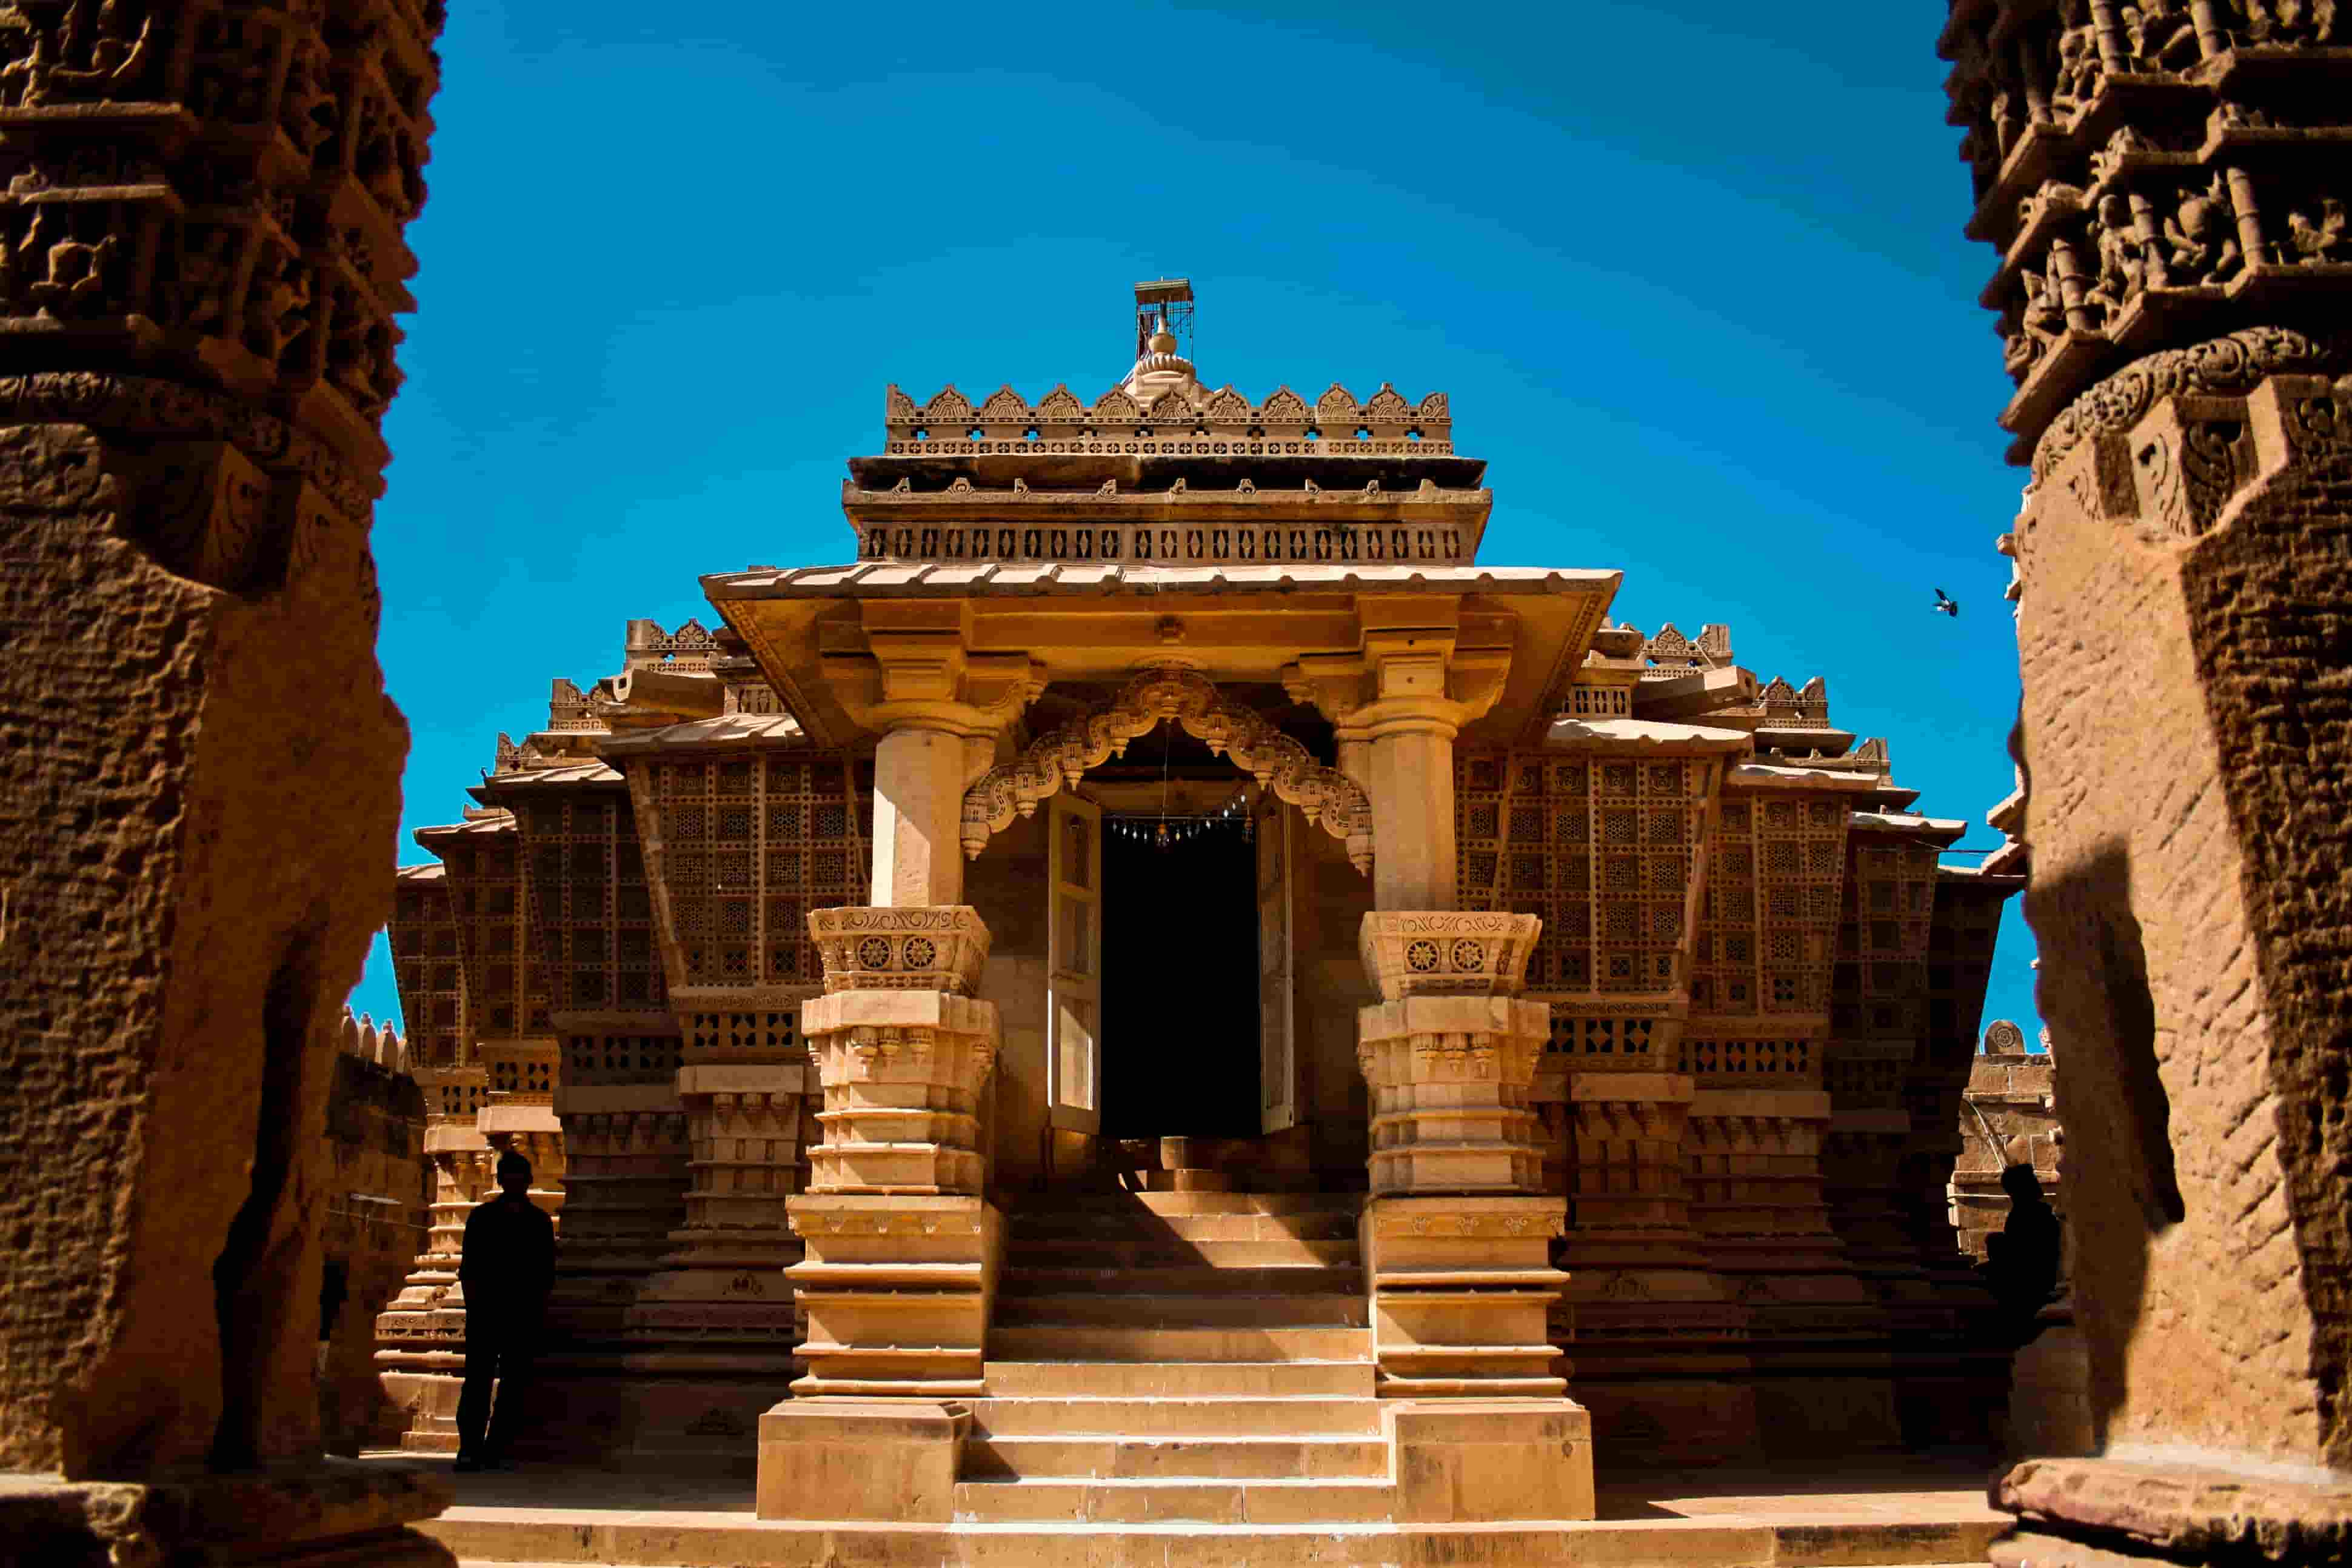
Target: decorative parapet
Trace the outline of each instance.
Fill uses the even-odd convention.
[[[1528,961],[1540,934],[1543,922],[1536,915],[1493,913],[1415,913],[1375,912],[1366,915],[1360,929],[1360,952],[1367,975],[1388,1002],[1412,997],[1450,996],[1517,997],[1524,988]]]
[[[1033,406],[1007,384],[976,407],[951,384],[920,405],[894,384],[887,394],[887,452],[895,455],[1011,454],[1100,454],[1211,455],[1446,455],[1452,453],[1450,402],[1442,392],[1411,402],[1386,382],[1370,398],[1361,401],[1336,382],[1311,404],[1285,386],[1255,405],[1233,388],[1167,391],[1146,405],[1117,387],[1088,406],[1060,384]]]
[[[993,833],[1034,812],[1037,803],[1076,783],[1088,769],[1124,751],[1129,741],[1171,720],[1242,768],[1347,846],[1350,863],[1369,874],[1373,852],[1371,802],[1360,783],[1318,763],[1306,748],[1253,710],[1228,701],[1206,677],[1191,669],[1166,667],[1138,674],[1106,708],[1041,737],[1018,758],[990,770],[965,792],[961,840],[968,858],[976,859]]]
[[[810,911],[807,921],[823,962],[824,989],[828,994],[861,990],[930,990],[967,998],[974,995],[992,945],[990,932],[974,907],[959,905],[933,907],[838,907]]]

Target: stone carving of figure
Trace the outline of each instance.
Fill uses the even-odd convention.
[[[2170,264],[2182,281],[2193,286],[2222,281],[2238,272],[2243,258],[2235,233],[2234,214],[2219,176],[2206,193],[2186,199],[2175,217],[2166,219],[2163,231],[2170,250]]]
[[[209,228],[202,244],[188,249],[181,260],[179,280],[169,287],[172,316],[182,329],[218,333],[225,329],[229,292],[234,280],[236,233],[224,225]]]
[[[2005,335],[2004,364],[2013,377],[2021,378],[2039,361],[2066,330],[2064,308],[2057,291],[2040,272],[2026,268],[2021,274],[2025,298],[2018,313],[2016,329]]]
[[[2317,215],[2315,221],[2312,205],[2288,212],[2289,241],[2282,249],[2282,260],[2306,265],[2341,260],[2347,246],[2346,208],[2336,197],[2323,196],[2315,203]]]
[[[2122,16],[2132,63],[2142,72],[2180,71],[2196,63],[2200,56],[2192,20],[2186,0],[2142,0],[2141,4],[2125,5]]]
[[[2242,0],[2245,21],[2243,41],[2258,45],[2327,44],[2336,40],[2336,0]]]
[[[2070,112],[2079,111],[2093,100],[2102,85],[2105,67],[2098,49],[2095,29],[2087,21],[2067,28],[2059,37],[2057,69],[2053,97],[2053,106]]]
[[[2143,288],[2162,280],[2150,277],[2146,249],[2136,229],[2127,199],[2112,193],[2101,199],[2091,231],[2099,260],[2099,271],[2085,300],[2102,307],[2106,320],[2111,321]]]
[[[102,0],[93,21],[87,17],[85,0],[74,0],[63,18],[54,24],[55,33],[16,5],[0,8],[0,34],[11,57],[0,68],[0,99],[13,107],[37,108],[51,103],[100,100],[133,93],[152,61],[152,16],[144,16],[134,29],[120,0]]]

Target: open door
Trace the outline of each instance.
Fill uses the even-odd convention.
[[[1101,897],[1101,813],[1099,808],[1066,789],[1049,799],[1049,872],[1047,1094],[1049,1124],[1053,1127],[1092,1134],[1100,1131]]]
[[[1293,873],[1292,812],[1270,789],[1260,789],[1252,803],[1253,832],[1256,860],[1256,907],[1259,945],[1258,979],[1262,1134],[1273,1134],[1291,1127],[1297,1119],[1297,1055],[1295,1038],[1293,961]]]

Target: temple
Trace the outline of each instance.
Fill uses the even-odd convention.
[[[1101,397],[888,393],[881,452],[849,461],[845,564],[706,576],[717,627],[630,622],[617,674],[554,684],[546,728],[499,747],[461,821],[415,834],[432,860],[399,872],[393,947],[439,1187],[433,1245],[381,1323],[379,1361],[419,1450],[449,1448],[461,1303],[449,1250],[497,1147],[524,1146],[561,1205],[557,1335],[530,1429],[543,1452],[754,1466],[767,1519],[1455,1521],[1589,1517],[1592,1465],[1755,1458],[1765,1433],[1795,1422],[1829,1452],[1984,1438],[2009,1375],[1949,1220],[1948,1197],[2000,907],[2022,879],[1943,863],[1964,822],[1917,814],[1881,741],[1836,727],[1822,681],[1759,680],[1721,625],[1644,632],[1610,618],[1619,572],[1484,565],[1485,464],[1460,452],[1446,396],[1212,389],[1179,347],[1188,285],[1139,287],[1136,361]]]

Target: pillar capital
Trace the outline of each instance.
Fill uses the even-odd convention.
[[[912,730],[991,741],[1045,688],[1045,668],[1022,653],[972,650],[971,604],[964,601],[865,601],[861,640],[851,634],[852,645],[827,650],[822,659],[825,678],[854,723],[886,736]]]

